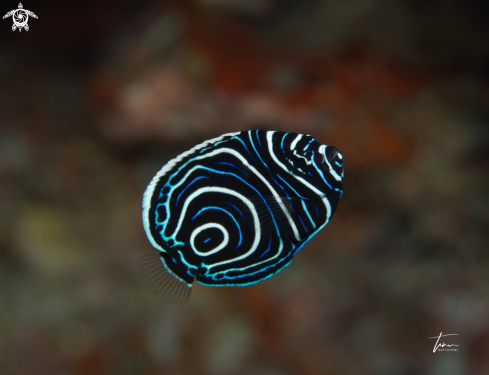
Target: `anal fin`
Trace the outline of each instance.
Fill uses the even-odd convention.
[[[164,264],[165,259],[156,253],[145,254],[138,258],[137,266],[140,277],[143,283],[148,290],[155,294],[166,302],[172,304],[183,304],[188,300],[191,294],[191,286],[185,282],[173,275]]]

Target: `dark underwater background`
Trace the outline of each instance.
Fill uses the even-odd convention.
[[[13,32],[11,17],[0,21],[0,375],[296,375],[463,375],[489,374],[489,4],[484,1],[333,0],[325,1],[260,0],[106,1],[24,1],[24,8],[33,11],[39,19],[29,18],[29,31]],[[196,144],[223,133],[251,129],[270,129],[311,134],[323,143],[337,146],[345,156],[345,193],[330,224],[298,253],[290,266],[269,280],[246,288],[211,288],[195,285],[190,301],[182,306],[168,306],[145,289],[137,276],[136,258],[151,248],[141,224],[141,197],[150,179],[168,160]],[[446,337],[445,343],[459,345],[457,352],[432,352],[439,333],[459,335]],[[17,8],[17,0],[0,2],[1,14]]]

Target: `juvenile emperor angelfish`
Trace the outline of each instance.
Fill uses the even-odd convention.
[[[290,264],[295,254],[329,222],[343,193],[343,155],[336,147],[321,144],[310,135],[259,130],[252,130],[226,134],[199,144],[170,161],[155,175],[144,194],[142,205],[142,220],[147,237],[158,253],[144,255],[139,259],[138,267],[145,286],[170,303],[183,303],[189,298],[194,280],[205,286],[246,286],[268,279]]]

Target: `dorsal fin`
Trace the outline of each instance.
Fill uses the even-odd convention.
[[[164,263],[166,260],[157,253],[150,254],[145,254],[139,257],[137,264],[139,274],[143,283],[148,290],[155,294],[166,302],[172,304],[182,304],[187,301],[191,294],[191,283],[190,285],[179,279],[168,270]]]

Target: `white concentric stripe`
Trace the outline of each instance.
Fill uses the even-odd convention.
[[[330,173],[337,181],[341,181],[341,178],[332,167],[325,153],[326,147],[328,146],[324,145],[321,145],[319,149],[319,152],[323,155],[324,159],[327,164],[329,168]]]
[[[325,222],[316,229],[313,233],[308,236],[306,241],[302,242],[299,247],[295,250],[295,254],[296,253],[312,238],[322,229],[328,224],[331,217],[331,206],[328,199],[326,197],[322,197],[323,202],[325,205],[327,212],[327,216]]]
[[[254,263],[248,266],[240,268],[231,268],[226,270],[226,272],[243,271],[249,269],[249,268],[258,266],[263,263],[270,262],[281,255],[282,251],[284,247],[284,243],[281,237],[278,237],[280,242],[278,251],[277,252],[273,257],[264,259],[260,262]],[[209,273],[209,270],[213,267],[219,264],[212,265],[208,265],[204,263],[201,265],[206,268],[207,268],[207,270],[204,276],[211,277],[212,274]],[[226,262],[222,262],[218,264],[228,263]],[[223,271],[220,271],[216,273],[219,273]]]
[[[157,249],[166,253],[166,250],[159,246],[153,238],[150,230],[149,215],[150,203],[156,186],[161,177],[163,176],[182,160],[196,151],[228,137],[232,137],[240,134],[240,132],[233,133],[228,133],[206,141],[181,154],[167,163],[153,178],[143,194],[142,209],[142,219],[145,232],[151,244]]]
[[[298,180],[304,185],[309,188],[318,195],[321,196],[325,196],[324,192],[321,191],[300,177],[290,173],[286,167],[279,161],[273,152],[272,143],[272,139],[273,133],[272,135],[271,132],[267,134],[267,140],[270,152],[270,154],[275,163],[283,169],[288,173]],[[328,202],[327,203],[328,221],[330,215],[331,209],[328,199],[322,198],[323,202]],[[325,204],[326,207],[326,203]]]
[[[312,162],[313,161],[309,159],[309,160],[305,157],[298,154],[297,155],[297,150],[294,150],[293,154],[298,157],[304,159],[307,165],[310,165]]]
[[[207,193],[214,192],[227,194],[232,195],[237,197],[241,200],[247,205],[251,212],[253,217],[254,222],[258,221],[258,215],[254,206],[246,197],[235,191],[230,189],[219,187],[205,187],[197,190],[193,193],[187,198],[183,207],[181,213],[177,226],[172,236],[172,237],[176,238],[177,234],[180,229],[188,207],[192,200],[202,194]],[[250,250],[241,256],[224,261],[208,266],[210,268],[218,265],[225,264],[243,259],[247,257],[253,253],[256,249],[260,241],[261,231],[258,227],[258,231],[255,231],[255,238]]]
[[[302,138],[302,134],[299,134],[292,142],[290,146],[290,150],[296,149],[295,148],[297,144],[300,140]],[[267,135],[268,137],[268,134]]]
[[[200,256],[206,256],[214,254],[221,250],[228,244],[229,240],[229,235],[226,229],[221,225],[217,223],[208,223],[203,225],[196,228],[192,233],[190,239],[190,244],[194,253]],[[220,230],[223,234],[224,238],[220,245],[213,249],[209,251],[205,252],[199,252],[195,247],[194,241],[196,236],[204,230],[210,228],[216,228]]]
[[[314,229],[316,228],[316,225],[313,220],[309,212],[309,211],[306,206],[305,201],[304,199],[301,199],[302,206],[310,222]]]
[[[326,176],[324,175],[328,172],[322,170],[321,171],[314,160],[313,163],[312,163],[317,172],[320,176],[324,182],[330,186],[329,182],[326,180]]]
[[[257,176],[265,184],[272,194],[273,196],[277,198],[277,201],[284,212],[292,228],[294,235],[297,240],[301,240],[298,231],[298,230],[287,209],[280,198],[279,194],[275,190],[264,176],[260,173],[250,164],[247,161],[243,156],[236,151],[232,149],[226,148],[222,148],[210,152],[204,155],[198,156],[192,160],[199,160],[207,158],[223,153],[231,154],[237,158]],[[169,192],[169,196],[168,201],[170,200],[172,194],[179,186],[185,182],[185,181],[195,169],[199,169],[199,165],[189,170],[185,175],[178,183],[174,185],[172,190]]]
[[[169,197],[176,190],[175,188],[182,184],[186,179],[188,179],[193,172],[199,169],[203,169],[203,166],[198,165],[190,169],[180,181],[178,184],[174,185],[174,189],[169,193]],[[252,266],[260,265],[260,264],[271,261],[281,255],[283,248],[283,242],[281,238],[279,248],[277,252],[273,257],[264,259],[263,261],[253,264]],[[250,267],[243,267],[245,268],[233,269],[231,270],[239,270],[237,271],[243,270],[248,268]],[[229,262],[222,262],[218,264],[224,264]],[[295,226],[295,223],[292,223],[294,229]],[[175,237],[175,232],[171,235]],[[208,267],[209,270],[212,267]],[[257,226],[260,227],[260,224]],[[282,200],[279,201],[282,202]]]

